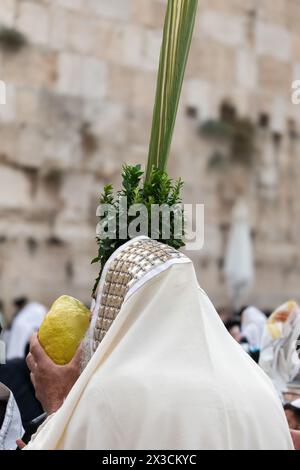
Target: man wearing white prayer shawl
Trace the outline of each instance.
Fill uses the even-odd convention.
[[[265,314],[253,306],[249,306],[242,312],[241,319],[241,327],[242,333],[247,339],[251,348],[260,350],[261,346],[262,338],[264,333],[264,329],[267,319]]]
[[[270,379],[264,373],[228,334],[208,297],[199,286],[192,262],[174,249],[142,236],[127,243],[117,250],[106,264],[100,280],[90,331],[90,360],[60,407],[41,427],[25,449],[101,449],[120,450],[157,449],[294,449],[284,412]]]
[[[6,359],[8,360],[18,358],[25,358],[27,345],[33,332],[38,331],[41,324],[47,311],[45,306],[36,302],[29,302],[23,307],[14,320],[10,331],[8,339]]]
[[[300,369],[300,363],[296,349],[297,340],[300,334],[300,308],[296,301],[288,301],[276,309],[269,318],[265,325],[262,341],[259,365],[263,369],[273,382],[274,385],[280,397],[286,391],[288,383],[293,381],[298,374]]]
[[[12,393],[4,384],[0,383],[0,450],[15,450],[17,446],[16,441],[18,439],[22,436],[24,432],[21,419],[20,413],[16,402]]]

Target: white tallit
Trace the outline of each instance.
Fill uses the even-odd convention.
[[[24,432],[21,419],[20,413],[16,402],[12,393],[4,384],[0,383],[0,401],[6,402],[6,409],[4,419],[2,423],[0,423],[0,450],[15,450],[17,446],[16,444],[16,440],[21,438]]]
[[[60,409],[42,426],[27,448],[32,449],[108,449],[113,450],[166,449],[294,449],[284,413],[271,382],[264,373],[228,334],[206,294],[199,288],[192,262],[186,258],[179,258],[154,269],[128,292],[119,314]]]
[[[247,339],[249,343],[250,347],[260,349],[265,326],[267,319],[265,314],[253,306],[249,306],[243,311],[241,319],[241,327],[242,333]]]
[[[26,353],[26,347],[30,340],[30,338],[34,332],[38,331],[41,324],[47,311],[45,306],[36,302],[30,302],[19,312],[13,323],[8,337],[7,352],[6,359],[8,360],[18,358],[24,358]]]
[[[272,314],[266,323],[263,336],[259,363],[261,367],[271,379],[280,396],[286,391],[288,382],[292,382],[300,370],[300,363],[298,355],[296,351],[296,343],[300,333],[300,306],[294,301],[289,301],[276,309]]]

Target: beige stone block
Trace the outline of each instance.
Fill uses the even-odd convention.
[[[20,130],[18,141],[16,153],[16,159],[19,164],[25,167],[35,168],[39,168],[43,163],[43,159],[44,137],[39,129],[30,126],[25,126]]]
[[[203,38],[207,37],[226,45],[238,47],[245,43],[245,24],[243,16],[235,16],[215,11],[211,9],[202,13],[199,18],[196,30],[196,34]]]
[[[102,98],[105,96],[107,88],[107,67],[105,63],[92,57],[83,57],[78,54],[70,53],[62,53],[59,58],[58,77],[57,88],[58,92],[69,95]]]
[[[77,222],[86,220],[89,214],[89,205],[92,192],[93,178],[93,174],[71,173],[65,175],[63,185],[60,194],[63,208],[58,219],[58,223],[65,222]]]
[[[219,85],[220,83],[228,86],[236,81],[236,52],[234,48],[222,45],[221,43],[208,39],[204,41],[198,38],[196,38],[192,45],[186,73],[186,78],[196,78],[201,77],[202,80],[206,80]]]
[[[80,55],[72,53],[63,52],[59,55],[58,66],[58,70],[57,91],[60,93],[72,95],[80,95],[82,90],[82,71],[84,66],[83,63],[83,59]]]
[[[271,116],[272,111],[273,99],[274,97],[272,93],[267,90],[259,89],[258,89],[252,94],[251,95],[251,104],[253,108],[258,119],[258,115],[262,113]]]
[[[125,36],[125,32],[127,27],[127,23],[117,22],[112,20],[106,19],[98,19],[95,27],[95,31],[93,53],[94,56],[100,59],[111,62],[115,62],[117,63],[122,61],[124,57],[124,51],[125,47],[124,44],[126,41]]]
[[[286,23],[288,27],[291,32],[298,36],[299,35],[300,15],[300,5],[298,2],[290,1],[289,3],[289,7],[287,8],[286,9],[285,13],[284,18],[286,18]]]
[[[88,55],[92,54],[95,48],[95,44],[97,27],[97,22],[92,18],[88,16],[82,14],[78,16],[78,13],[71,13],[68,15],[67,26],[67,44],[72,51],[77,52],[84,55]]]
[[[13,122],[16,118],[16,89],[14,85],[12,84],[6,83],[6,104],[1,104],[0,107],[0,126],[4,121],[4,123],[8,123]]]
[[[294,59],[295,60],[300,60],[300,38],[298,34],[293,34],[292,39],[292,56]],[[300,17],[299,19],[299,25],[300,23]]]
[[[2,23],[7,26],[12,26],[14,21],[14,18],[16,10],[16,1],[14,0],[3,0],[1,1],[0,14],[0,23]]]
[[[202,120],[208,120],[211,116],[211,100],[213,92],[213,88],[209,82],[204,80],[196,79],[186,80],[183,90],[183,98],[187,106],[192,107],[198,109],[199,116],[198,117]]]
[[[122,44],[121,53],[119,57],[119,61],[120,61],[125,65],[136,67],[142,67],[144,60],[145,49],[147,48],[146,40],[147,36],[146,30],[139,25],[132,24],[128,24],[124,29],[122,37]],[[147,61],[151,63],[151,54],[149,58],[149,49],[147,51],[148,56]],[[148,48],[149,48],[151,42],[150,36],[148,39]],[[158,59],[158,56],[155,57]]]
[[[3,160],[6,161],[14,161],[16,157],[18,137],[19,133],[19,129],[17,125],[12,123],[1,123],[0,126],[0,173],[1,171],[1,165],[3,164]]]
[[[79,131],[75,132],[72,128],[68,129],[66,124],[64,125],[60,121],[61,129],[51,132],[44,141],[44,147],[43,151],[44,159],[44,167],[47,168],[60,169],[64,170],[72,168],[79,168],[82,157],[81,140]]]
[[[138,146],[147,146],[150,140],[151,126],[152,121],[151,118],[151,114],[144,111],[140,109],[132,112],[127,118],[123,125],[125,125],[127,130],[127,135],[128,143]]]
[[[158,72],[160,51],[162,42],[162,29],[149,29],[144,32],[143,44],[142,57],[142,66],[146,69]]]
[[[62,7],[68,9],[77,11],[81,11],[81,9],[85,7],[85,0],[56,0],[52,3],[54,3],[55,8],[60,7]]]
[[[289,91],[291,86],[292,80],[292,68],[291,64],[286,64],[273,58],[274,57],[267,56],[259,58],[258,63],[258,83],[260,88],[264,89],[270,93],[278,94],[285,94],[288,89]]]
[[[49,11],[50,16],[49,35],[49,47],[57,49],[62,50],[67,47],[68,39],[68,12],[62,8],[58,8],[57,5],[53,5]]]
[[[99,141],[98,144],[101,150],[102,142],[105,141],[110,143],[113,142],[119,144],[125,144],[126,134],[126,118],[127,118],[124,106],[117,103],[103,103],[103,100],[99,99],[89,99],[85,100],[83,114],[84,112],[84,121],[91,124],[91,131]]]
[[[237,110],[238,110],[239,115],[248,118],[255,118],[255,113],[253,108],[251,105],[251,96],[247,90],[245,88],[241,87],[236,87],[232,93],[233,101],[234,105],[235,105]]]
[[[131,18],[131,0],[123,0],[121,5],[119,0],[85,0],[85,5],[86,11],[100,16],[104,18],[117,19],[115,20],[127,21]]]
[[[16,90],[16,119],[19,123],[26,124],[32,124],[37,125],[41,122],[41,117],[39,112],[41,103],[41,92],[32,87],[24,87],[18,86]]]
[[[70,132],[74,132],[74,133],[78,131],[82,122],[82,111],[84,102],[83,98],[44,92],[40,96],[40,120],[43,124],[45,129],[45,136],[53,134],[59,134],[61,129],[64,134],[69,128]]]
[[[277,59],[285,62],[291,60],[292,48],[292,36],[290,32],[285,28],[259,21],[257,24],[256,31],[256,50],[259,55],[267,55],[273,57]]]
[[[134,144],[128,145],[125,147],[122,155],[124,163],[133,164],[131,165],[141,164],[145,169],[146,165],[147,159],[148,154],[149,144],[137,145],[133,143]],[[149,132],[149,137],[150,135],[150,130]],[[150,140],[148,139],[147,143]]]
[[[149,27],[158,28],[162,28],[164,24],[164,20],[166,11],[166,2],[162,0],[132,0],[132,18],[135,23],[142,24]]]
[[[239,49],[237,53],[236,73],[237,77],[237,82],[240,86],[250,90],[256,88],[258,79],[257,61],[255,56],[252,51],[250,51],[247,49]]]
[[[220,233],[215,223],[207,223],[205,227],[205,240],[203,252],[203,255],[207,257],[208,256],[212,258],[216,258],[216,257],[220,256],[222,248]]]
[[[83,61],[83,67],[82,71],[81,76],[82,83],[81,92],[84,97],[93,98],[103,98],[107,95],[108,81],[108,73],[107,64],[104,62],[91,57],[86,57]]]
[[[132,103],[132,97],[133,93],[132,90],[132,86],[137,70],[131,67],[116,65],[118,64],[112,64],[109,69],[109,77],[108,82],[109,86],[108,95],[108,99],[113,102],[124,104],[128,104]]]
[[[22,172],[14,169],[7,166],[1,166],[0,173],[0,208],[7,210],[20,210],[20,211],[28,209],[31,202],[30,193],[30,186],[29,182]]]
[[[110,20],[101,20],[98,23],[94,39],[94,55],[109,62],[120,63],[129,66],[157,71],[158,67],[160,50],[162,38],[162,31],[157,29],[146,29],[140,25],[132,24],[128,24],[120,22],[113,22]]]
[[[61,172],[57,169],[50,171],[43,168],[43,169],[39,174],[35,190],[34,201],[31,208],[31,217],[32,221],[29,225],[29,227],[35,222],[41,226],[39,227],[44,227],[44,234],[43,231],[40,235],[44,240],[47,236],[47,231],[45,234],[45,229],[50,222],[53,227],[53,223],[55,220],[57,215],[60,211],[62,207],[62,202],[60,194],[61,189],[61,185],[60,181],[63,177],[63,172]],[[50,235],[48,231],[48,237]]]
[[[154,103],[155,96],[156,80],[157,76],[156,72],[141,71],[137,71],[134,77],[134,81],[132,85],[132,106],[139,108],[147,108],[148,111],[152,112]]]
[[[43,127],[44,143],[43,153],[44,159],[43,167],[63,169],[76,168],[79,166],[82,156],[81,139],[80,130],[82,123],[82,119],[83,99],[67,95],[43,94],[40,110],[40,120]]]
[[[20,7],[20,12],[17,18],[17,26],[29,39],[31,41],[38,44],[46,44],[49,38],[49,20],[48,11],[46,7],[37,3],[29,1],[30,2],[21,2]]]
[[[200,16],[207,10],[233,15],[245,15],[246,12],[253,8],[253,0],[230,0],[226,2],[222,0],[199,0],[199,6],[198,10]]]
[[[1,71],[1,79],[8,82],[22,86],[39,87],[52,87],[56,81],[57,75],[57,53],[46,50],[42,50],[38,48],[26,47],[23,51],[19,52],[17,56],[7,54],[3,56],[3,61]]]
[[[266,22],[285,27],[287,25],[289,16],[289,10],[293,8],[293,4],[297,5],[297,2],[282,0],[273,0],[270,2],[266,1],[260,2],[259,9],[259,13],[261,18]]]
[[[292,75],[292,79],[295,80],[300,80],[300,62],[298,62],[293,65]]]
[[[283,134],[286,132],[287,117],[287,101],[285,97],[283,96],[277,95],[274,99],[273,103],[272,112],[272,129],[276,132]]]

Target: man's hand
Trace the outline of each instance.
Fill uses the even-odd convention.
[[[59,409],[73,386],[77,380],[80,374],[80,369],[81,347],[79,347],[74,357],[70,363],[64,366],[56,365],[48,356],[40,344],[36,333],[31,337],[30,346],[30,351],[26,359],[27,364],[31,372],[30,376],[35,390],[36,397],[41,403],[45,411],[49,415],[53,413]]]

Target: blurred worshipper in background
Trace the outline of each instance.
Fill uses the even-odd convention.
[[[5,350],[9,340],[9,330],[7,327],[7,320],[5,314],[4,308],[4,304],[2,300],[0,300],[0,341],[2,341],[5,345]],[[3,351],[3,347],[2,346],[1,351]],[[0,359],[0,364],[1,362],[1,357]]]
[[[3,302],[0,298],[0,327],[1,325],[3,329],[5,325],[4,306]]]
[[[227,330],[230,334],[242,347],[252,358],[255,362],[258,362],[259,358],[259,351],[255,348],[251,348],[251,347],[247,338],[243,334],[242,330],[241,329],[241,323],[239,319],[240,318],[232,318],[234,319],[230,319],[225,322],[225,326]]]
[[[43,413],[41,405],[35,397],[35,392],[30,379],[30,372],[27,366],[25,358],[21,359],[19,358],[7,361],[5,355],[5,347],[2,348],[0,343],[0,355],[1,353],[0,362],[0,383],[11,391],[18,406],[21,416],[23,426],[25,430],[31,425],[31,421]],[[0,338],[1,336],[1,326],[0,328]],[[19,434],[18,438],[22,436]]]
[[[296,430],[300,430],[300,399],[297,399],[293,401],[285,404],[284,407],[285,412],[288,422],[290,429]]]
[[[26,347],[28,346],[31,335],[38,330],[47,311],[45,306],[36,302],[30,302],[26,297],[22,297],[15,300],[14,304],[17,310],[9,329],[9,336],[7,344],[7,360],[18,358],[26,358]]]
[[[242,311],[241,318],[241,325],[242,333],[247,339],[249,343],[251,350],[259,351],[261,347],[261,343],[267,318],[265,314],[254,306],[249,306]]]
[[[249,346],[248,341],[242,334],[241,329],[241,324],[239,320],[240,319],[235,318],[227,320],[224,324],[227,330],[230,334],[238,343],[242,345],[246,352],[250,351],[249,350]]]
[[[0,450],[15,450],[17,447],[16,440],[22,436],[24,431],[22,425],[20,414],[12,392],[0,382]]]
[[[221,307],[217,309],[219,316],[223,323],[224,323],[232,318],[232,312],[226,307]]]
[[[192,262],[185,256],[172,248],[145,237],[137,237],[116,250],[106,264],[98,287],[97,298],[92,309],[91,325],[83,345],[69,365],[59,366],[52,362],[39,343],[37,335],[33,335],[27,360],[37,395],[49,417],[39,429],[26,448],[31,450],[72,449],[221,449],[294,449],[283,407],[269,378],[228,334],[209,298],[199,286]],[[82,363],[82,374],[79,369],[79,355]]]
[[[289,301],[277,308],[267,321],[265,325],[262,341],[259,364],[271,379],[280,396],[287,389],[287,384],[293,380],[299,372],[300,368],[300,361],[296,352],[296,345],[300,332],[300,307],[295,301]]]
[[[294,427],[289,424],[291,429],[291,433],[294,445],[296,450],[300,450],[300,430],[292,428]],[[299,336],[296,343],[296,348],[297,354],[300,360],[300,336]],[[291,403],[298,408],[299,402],[300,400],[298,399],[294,401]],[[290,423],[293,424],[295,423]]]
[[[235,309],[243,303],[247,297],[252,286],[255,275],[253,250],[249,217],[249,212],[246,201],[242,198],[236,201],[232,211],[232,222],[229,234],[225,257],[224,268],[224,272],[229,295],[232,303]]]

